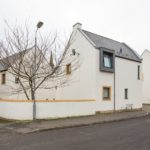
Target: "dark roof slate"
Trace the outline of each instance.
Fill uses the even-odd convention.
[[[82,32],[93,42],[95,47],[98,48],[102,48],[100,47],[106,48],[112,50],[116,51],[115,52],[115,55],[119,57],[127,59],[136,61],[141,62],[141,59],[139,55],[131,48],[127,45],[127,44],[116,41],[109,38],[104,37],[90,32],[82,29]]]
[[[21,55],[23,55],[31,49],[27,49],[29,50],[24,50],[20,52],[14,54],[5,58],[1,59],[0,60],[0,72],[8,70],[8,68],[11,66],[8,64],[12,64],[15,63],[16,60],[20,58]]]

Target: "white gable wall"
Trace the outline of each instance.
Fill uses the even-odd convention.
[[[94,69],[95,53],[94,48],[80,32],[80,31],[77,30],[76,34],[75,32],[75,36],[73,42],[69,48],[69,50],[75,49],[79,54],[79,60],[80,66],[76,72],[73,72],[73,75],[68,75],[68,77],[71,77],[73,81],[74,82],[68,82],[69,86],[60,88],[57,90],[56,99],[95,99],[95,93],[94,88],[95,82]]]
[[[143,60],[143,71],[144,75],[143,90],[143,102],[150,103],[150,52],[146,50],[145,50],[142,56]]]

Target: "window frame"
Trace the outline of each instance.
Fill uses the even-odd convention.
[[[100,71],[105,72],[114,73],[115,71],[115,51],[113,50],[108,49],[104,48],[100,48],[100,54],[99,52],[100,56]],[[110,67],[106,67],[104,63],[104,56],[105,56],[108,55],[110,57],[111,61],[111,69]]]
[[[110,101],[111,100],[112,90],[111,86],[103,86],[102,89],[102,99],[105,101]],[[108,89],[109,95],[108,93],[109,96],[108,97],[104,97],[104,90],[107,89]]]
[[[15,77],[15,84],[19,84],[19,78],[17,77]]]
[[[66,75],[70,75],[72,71],[71,68],[71,63],[68,63],[66,66]]]
[[[112,61],[112,57],[110,53],[105,52],[103,53],[103,67],[107,68],[112,69],[112,63],[114,62]],[[106,58],[108,62],[107,62],[109,66],[108,67],[105,61],[106,61]],[[109,67],[110,66],[110,67]]]
[[[124,99],[127,100],[128,100],[128,88],[125,88],[124,91]]]
[[[137,77],[139,81],[140,80],[140,76],[141,68],[139,64],[137,68],[137,75],[138,73]]]
[[[2,73],[1,76],[1,84],[4,85],[6,84],[6,73]]]

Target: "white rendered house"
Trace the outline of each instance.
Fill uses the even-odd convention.
[[[142,60],[135,51],[126,44],[98,35],[82,29],[82,25],[80,23],[76,23],[73,27],[73,31],[70,38],[70,43],[68,54],[71,57],[78,57],[78,65],[80,66],[74,73],[73,68],[72,59],[68,59],[64,67],[66,71],[66,78],[71,81],[65,86],[54,89],[39,89],[36,96],[38,101],[37,102],[37,118],[45,118],[54,117],[52,118],[73,116],[90,115],[100,111],[110,111],[127,109],[129,108],[138,109],[142,107],[143,98],[142,95],[142,86],[143,82],[142,71]],[[27,103],[25,95],[23,93],[19,94],[11,94],[11,91],[9,91],[9,86],[13,83],[9,82],[12,80],[15,81],[15,77],[9,74],[7,71],[0,68],[1,73],[0,74],[1,78],[0,78],[0,117],[10,118],[17,119],[32,119],[32,102]],[[2,99],[8,99],[8,101],[1,100]],[[11,99],[15,100],[12,104]],[[18,86],[16,83],[12,86]],[[19,101],[24,100],[26,101]]]
[[[67,100],[74,99],[95,99],[95,111],[107,111],[125,109],[128,107],[137,108],[141,108],[142,106],[142,64],[141,59],[136,52],[132,49],[126,44],[92,33],[82,29],[82,24],[78,23],[73,26],[73,32],[71,36],[72,41],[73,41],[69,48],[70,53],[75,51],[79,55],[81,67],[73,74],[70,73],[68,76],[76,78],[76,82],[67,87],[61,88],[57,90],[55,99],[63,99]]]

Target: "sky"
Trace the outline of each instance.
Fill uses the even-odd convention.
[[[0,0],[0,38],[3,39],[4,37],[4,29],[6,28],[5,20],[12,26],[16,25],[22,25],[27,22],[31,29],[35,29],[36,25],[39,20],[44,22],[44,26],[40,29],[42,33],[46,34],[52,32],[64,33],[64,35],[68,35],[72,32],[72,27],[76,22],[80,22],[82,24],[82,28],[84,29],[98,34],[118,41],[126,43],[140,54],[146,49],[150,49],[150,0]]]

